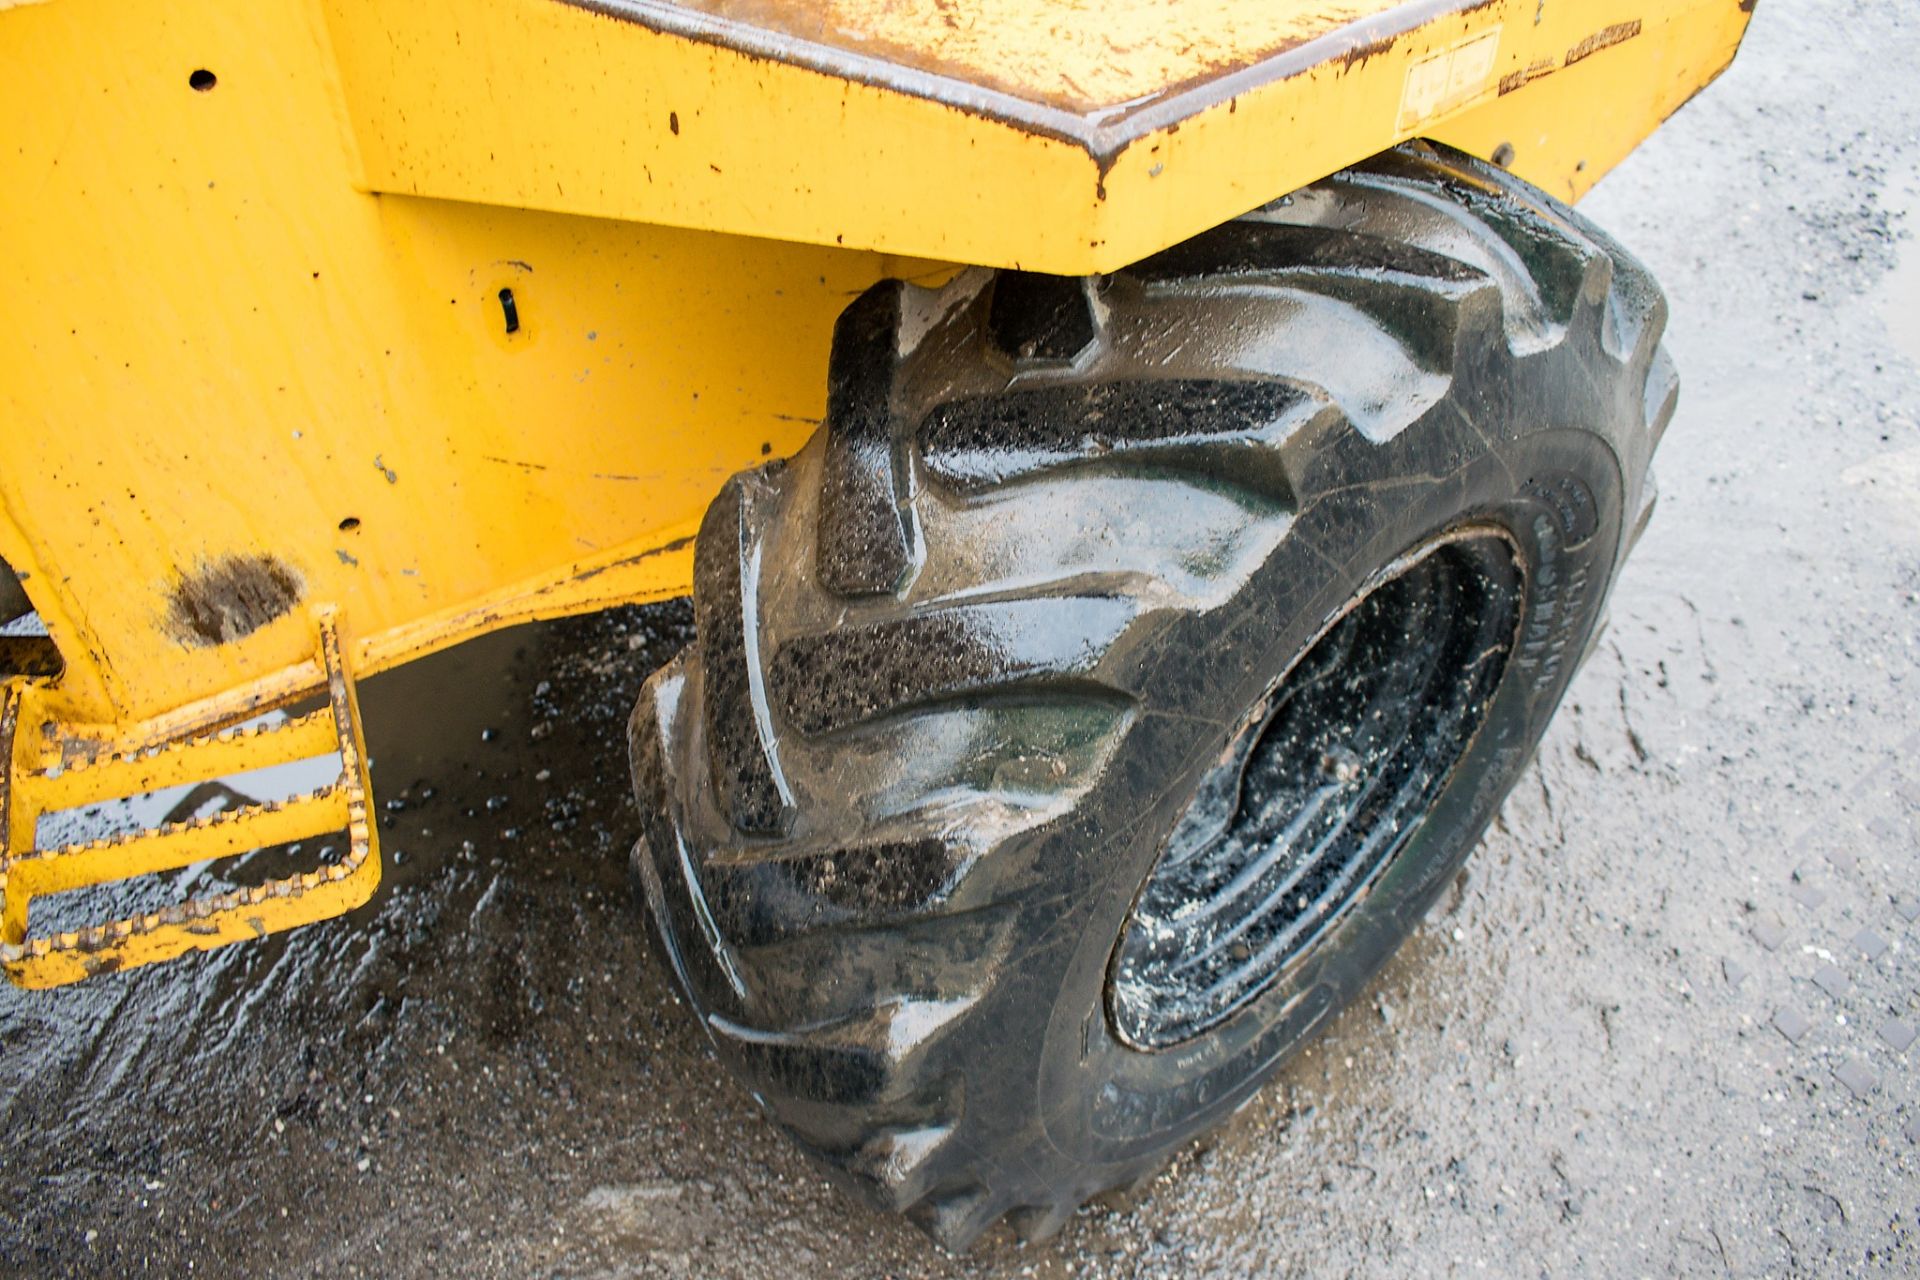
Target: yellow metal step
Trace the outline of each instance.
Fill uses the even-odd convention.
[[[325,754],[336,749],[336,733],[330,713],[320,710],[299,718],[274,725],[255,725],[123,754],[108,752],[78,759],[55,772],[32,772],[15,779],[15,796],[25,796],[40,814],[98,802],[98,798],[135,795],[251,769],[269,752],[273,760],[297,760]]]
[[[327,707],[280,723],[67,758],[58,726],[36,726],[28,712],[33,685],[19,680],[6,686],[0,720],[0,820],[6,839],[0,859],[0,965],[17,986],[46,987],[272,933],[336,916],[368,900],[379,881],[377,838],[370,816],[370,781],[357,702],[332,613],[315,619],[316,644],[326,681]],[[31,930],[31,906],[37,898],[188,867],[192,864],[338,831],[347,833],[347,854],[340,860],[254,886],[180,901],[155,911],[36,936]],[[331,785],[281,802],[247,804],[212,816],[171,823],[84,843],[42,848],[37,841],[41,817],[52,813],[326,755],[338,755],[341,769]]]

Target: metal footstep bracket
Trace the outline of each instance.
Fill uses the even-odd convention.
[[[19,987],[43,988],[257,937],[338,916],[369,900],[381,877],[377,838],[370,814],[368,765],[353,680],[344,663],[337,621],[330,612],[316,616],[317,647],[327,706],[273,725],[242,728],[121,750],[111,746],[81,755],[30,720],[32,686],[20,680],[7,684],[0,712],[0,825],[6,840],[0,855],[0,966]],[[30,933],[30,908],[37,898],[190,867],[194,864],[340,831],[348,835],[346,856],[311,870],[208,896],[186,898],[158,910],[39,936]],[[42,815],[327,755],[338,755],[341,769],[332,784],[286,801],[243,804],[214,815],[161,825],[91,842],[42,849],[37,842]]]

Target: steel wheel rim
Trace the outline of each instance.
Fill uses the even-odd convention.
[[[1512,540],[1492,528],[1464,528],[1425,541],[1376,575],[1339,610],[1248,712],[1172,827],[1116,945],[1107,986],[1108,1016],[1118,1040],[1139,1050],[1162,1050],[1206,1034],[1248,1006],[1348,917],[1406,850],[1477,735],[1515,647],[1523,581]]]

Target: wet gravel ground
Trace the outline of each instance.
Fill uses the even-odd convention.
[[[689,634],[684,604],[502,634],[365,685],[390,871],[379,899],[348,922],[55,993],[0,992],[0,1267],[5,1275],[624,1276],[1907,1275],[1920,1271],[1920,709],[1920,261],[1906,212],[1920,205],[1920,17],[1890,4],[1768,0],[1736,68],[1603,185],[1587,208],[1651,263],[1674,299],[1671,345],[1687,382],[1659,463],[1664,504],[1612,604],[1612,627],[1468,874],[1377,984],[1227,1129],[1141,1192],[1090,1205],[1055,1242],[1024,1248],[998,1236],[959,1260],[832,1191],[723,1075],[690,1025],[640,932],[621,863],[637,826],[627,798],[621,721],[641,679]]]

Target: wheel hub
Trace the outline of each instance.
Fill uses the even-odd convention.
[[[1109,1012],[1119,1039],[1139,1049],[1160,1049],[1191,1039],[1222,1023],[1269,987],[1352,910],[1411,841],[1480,727],[1513,647],[1522,582],[1508,539],[1488,529],[1451,533],[1413,550],[1362,590],[1253,707],[1178,819],[1122,933],[1109,983]]]

